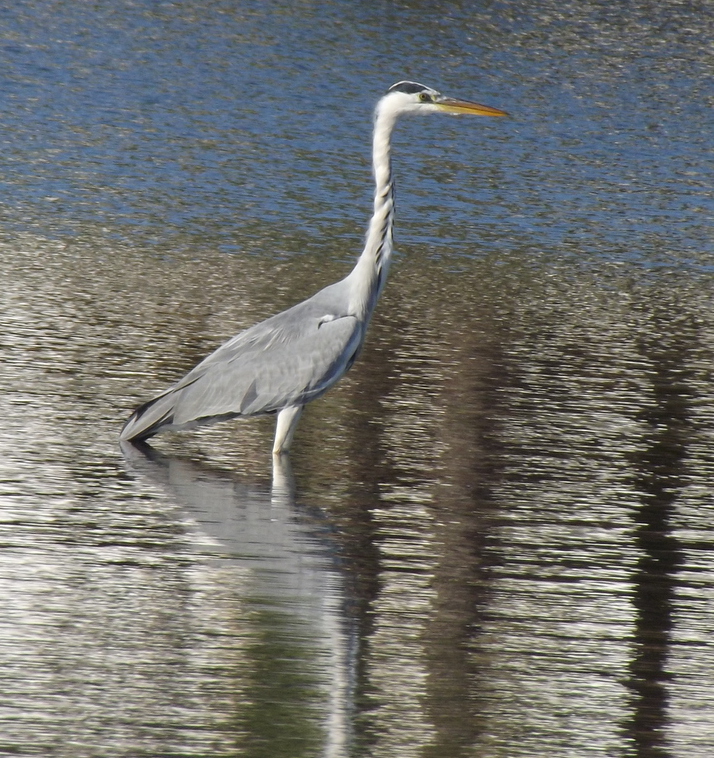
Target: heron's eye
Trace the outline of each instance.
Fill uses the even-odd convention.
[[[428,93],[422,92],[420,93],[419,94],[419,100],[422,102],[429,102],[433,99],[431,97]]]

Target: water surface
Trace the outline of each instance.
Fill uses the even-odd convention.
[[[0,214],[1,319],[0,426],[0,752],[10,755],[81,756],[613,756],[705,758],[714,749],[713,386],[712,221],[712,15],[707,4],[487,3],[114,3],[104,7],[36,1],[3,10]],[[154,451],[120,451],[117,432],[133,406],[174,380],[228,336],[344,275],[358,253],[370,203],[369,112],[382,90],[404,77],[504,108],[512,119],[405,119],[396,136],[398,258],[359,362],[337,388],[307,409],[297,433],[291,470],[272,472],[270,418],[157,438]]]

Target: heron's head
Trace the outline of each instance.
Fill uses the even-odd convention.
[[[469,101],[451,98],[443,95],[439,92],[424,85],[410,81],[400,81],[390,87],[380,102],[379,108],[384,112],[390,112],[394,117],[404,113],[432,113],[469,114],[485,116],[508,116],[506,112],[492,107]]]

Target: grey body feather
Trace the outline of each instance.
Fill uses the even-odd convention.
[[[322,290],[312,297],[240,333],[225,343],[166,391],[137,409],[122,430],[121,439],[141,440],[168,429],[185,429],[227,418],[276,412],[288,406],[301,406],[323,394],[341,377],[354,361],[362,345],[366,323],[356,315],[346,312],[345,301],[340,292],[344,287],[344,280]]]

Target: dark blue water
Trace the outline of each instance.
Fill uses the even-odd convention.
[[[709,757],[714,747],[714,533],[714,384],[712,96],[714,16],[706,3],[550,3],[515,3],[23,3],[0,9],[0,355],[0,754],[47,756],[558,756]],[[271,470],[272,419],[262,419],[157,439],[155,452],[120,452],[117,433],[133,406],[174,380],[225,338],[343,276],[359,252],[370,206],[370,112],[381,92],[404,77],[505,109],[511,119],[406,118],[396,132],[397,260],[359,362],[336,389],[307,409],[296,436],[291,470]]]

